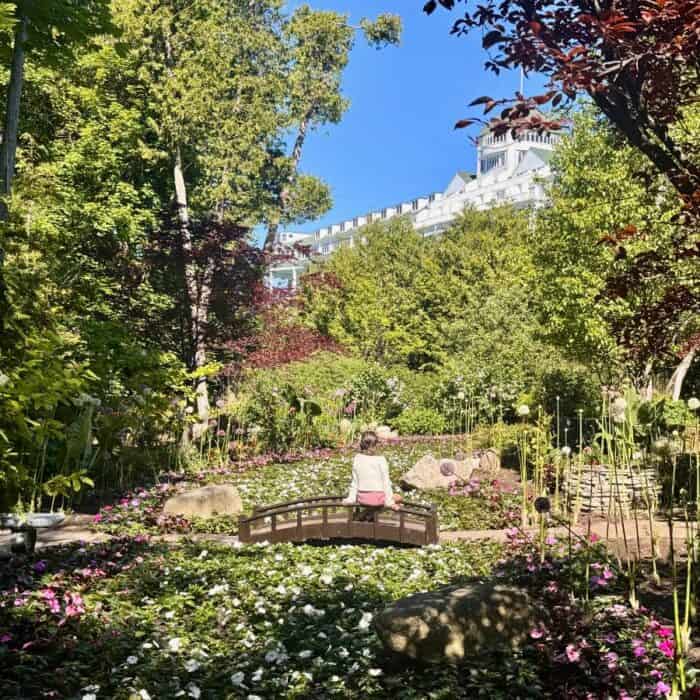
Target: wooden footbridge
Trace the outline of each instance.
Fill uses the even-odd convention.
[[[343,496],[323,496],[255,508],[251,516],[239,518],[239,540],[246,543],[267,541],[271,543],[288,542],[301,542],[311,540],[361,539],[419,546],[438,543],[438,524],[436,506],[410,503],[403,503],[398,510],[343,504]]]

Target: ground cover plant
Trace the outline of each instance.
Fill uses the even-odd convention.
[[[570,557],[567,544],[548,537],[546,559],[541,563],[537,547],[514,532],[510,546],[478,542],[405,549],[368,546],[250,545],[235,548],[188,543],[172,547],[140,537],[116,539],[104,544],[58,548],[33,558],[18,558],[0,573],[0,689],[3,697],[42,698],[230,698],[493,698],[647,698],[666,697],[673,656],[672,629],[643,608],[635,611],[617,593],[624,588],[620,574],[601,548],[576,545]],[[383,653],[372,626],[373,617],[388,602],[411,593],[490,574],[526,587],[550,606],[551,623],[531,630],[529,642],[517,653],[492,654],[464,665],[423,667],[395,664]],[[568,591],[575,590],[580,598],[573,600]]]
[[[241,467],[231,466],[199,471],[194,476],[197,486],[212,483],[231,483],[238,488],[246,513],[251,513],[254,506],[283,502],[319,495],[346,495],[349,484],[353,452],[346,449],[335,454],[324,453],[320,456],[289,463],[274,463],[258,467],[254,463]],[[116,503],[102,509],[95,519],[97,528],[113,533],[216,532],[234,534],[237,530],[237,518],[221,516],[205,520],[196,518],[191,521],[177,516],[163,516],[161,510],[165,499],[192,486],[182,483],[170,484],[166,483],[128,493]],[[441,530],[493,529],[506,527],[520,519],[517,498],[504,484],[476,480],[452,491],[405,492],[405,499],[420,503],[434,503],[437,507]],[[451,456],[463,446],[462,441],[421,441],[387,446],[383,451],[388,459],[392,481],[397,489],[402,476],[425,454],[432,453],[437,456]]]

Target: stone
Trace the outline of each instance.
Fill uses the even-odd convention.
[[[528,640],[531,629],[547,624],[548,616],[544,608],[535,602],[526,590],[488,580],[457,586],[446,587],[433,592],[419,593],[396,601],[375,617],[375,630],[386,648],[391,652],[422,662],[438,663],[446,661],[456,663],[467,657],[493,651],[515,650]]]
[[[388,426],[384,425],[379,425],[381,426],[376,427],[374,431],[380,440],[387,440],[398,439],[399,436],[397,432],[393,430]]]
[[[432,455],[426,455],[417,462],[401,479],[401,483],[405,488],[423,490],[446,489],[457,480],[465,482],[469,480],[473,471],[478,465],[478,459],[468,459],[463,461],[451,460],[438,460]]]
[[[177,515],[210,518],[216,515],[238,515],[242,513],[242,503],[238,490],[230,484],[221,484],[217,485],[209,485],[179,494],[168,499],[164,504],[163,513]]]
[[[497,450],[490,448],[486,449],[475,451],[473,456],[479,460],[479,469],[496,473],[501,467],[501,462],[500,455]]]

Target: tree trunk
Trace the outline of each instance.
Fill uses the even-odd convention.
[[[208,314],[208,307],[211,294],[211,280],[213,272],[208,264],[200,282],[197,277],[197,266],[194,260],[192,238],[187,199],[187,193],[183,170],[181,150],[179,144],[175,150],[175,161],[173,171],[178,219],[183,256],[184,278],[189,304],[189,309],[191,344],[191,369],[196,372],[206,365],[205,332]],[[207,429],[209,414],[209,403],[207,378],[202,376],[196,379],[195,387],[198,422],[193,429],[193,437],[200,437]]]
[[[25,46],[28,30],[28,18],[24,15],[20,20],[15,35],[9,86],[8,86],[6,110],[2,144],[0,148],[0,192],[4,195],[10,195],[14,171],[17,143],[21,96],[23,84],[25,55]],[[7,220],[7,207],[4,201],[1,214],[3,220]]]
[[[692,347],[685,355],[677,367],[667,385],[666,392],[670,394],[673,400],[679,400],[684,380],[688,372],[697,353],[698,347]]]
[[[310,121],[313,114],[314,108],[312,107],[306,114],[300,123],[299,129],[292,152],[292,167],[290,176],[288,180],[289,187],[294,184],[298,173],[298,169]],[[279,228],[279,221],[271,222],[268,227],[263,249],[268,252],[273,248]],[[286,207],[284,200],[285,195],[283,190],[280,209],[283,214]]]
[[[20,19],[15,33],[10,78],[7,93],[4,127],[0,149],[0,222],[7,222],[9,217],[8,198],[11,193],[15,165],[21,97],[24,76],[25,48],[28,32],[28,17],[24,14]],[[6,287],[4,281],[4,269],[5,253],[4,248],[0,244],[0,330],[4,329],[4,320],[7,315]]]

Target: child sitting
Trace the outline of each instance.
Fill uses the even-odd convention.
[[[342,502],[347,505],[356,504],[373,507],[379,507],[386,506],[398,511],[402,496],[393,494],[387,461],[385,457],[374,454],[379,439],[374,432],[368,431],[362,434],[360,445],[360,453],[355,456],[353,463],[351,484],[348,497]]]

